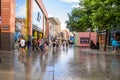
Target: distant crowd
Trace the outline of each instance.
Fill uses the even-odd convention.
[[[32,41],[26,41],[24,37],[23,36],[19,37],[19,38],[16,42],[16,44],[18,44],[19,53],[25,54],[25,50],[26,46],[28,49],[32,49],[32,51],[36,51],[40,49],[41,51],[45,51],[46,50],[50,47],[51,48],[52,46],[53,49],[57,48],[61,46],[63,46],[63,48],[68,47],[70,45],[71,45],[73,44],[69,41],[71,40],[62,40],[56,39],[50,40],[43,38],[39,39],[33,38]]]

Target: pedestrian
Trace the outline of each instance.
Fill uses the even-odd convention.
[[[53,51],[56,45],[55,40],[53,40]]]
[[[66,44],[66,41],[64,39],[63,42],[63,49]]]
[[[113,39],[112,42],[112,53],[116,53],[119,47],[118,41],[115,39]]]
[[[27,44],[28,49],[30,49],[31,45],[31,43],[28,39]]]
[[[59,45],[59,40],[56,40],[56,46],[58,49]]]
[[[24,38],[22,37],[20,37],[20,43],[19,41],[20,49],[20,53],[25,54],[25,50],[26,42]]]
[[[69,44],[67,40],[66,41],[66,47],[68,47],[68,43]]]
[[[92,39],[90,43],[90,48],[92,49],[96,49],[96,47]]]
[[[44,52],[44,45],[45,41],[42,39],[41,38],[39,45],[39,46],[42,52],[43,50]]]
[[[37,39],[35,37],[32,41],[32,50],[34,51],[38,49],[37,44]]]

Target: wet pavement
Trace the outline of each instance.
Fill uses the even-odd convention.
[[[72,46],[73,47],[65,48],[61,48],[57,49],[54,51],[51,49],[47,51],[43,52],[38,51],[32,52],[34,51],[29,51],[26,56],[23,56],[19,55],[17,50],[14,52],[0,52],[1,63],[0,64],[0,80],[120,80],[120,56],[118,55],[106,55],[102,53],[103,52],[96,51],[96,52],[92,50],[88,49],[81,48]],[[99,56],[98,53],[98,52],[99,52]]]

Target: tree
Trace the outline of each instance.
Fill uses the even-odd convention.
[[[69,20],[67,22],[66,20],[67,26],[67,28],[71,30],[69,31],[84,31],[88,28],[91,27],[93,29],[97,27],[98,27],[99,30],[111,30],[120,28],[120,22],[119,24],[120,20],[120,1],[116,0],[83,0],[78,4],[83,8],[74,8],[71,13],[68,13]]]

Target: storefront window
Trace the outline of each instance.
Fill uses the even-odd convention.
[[[100,36],[99,34],[99,42],[102,46],[103,45],[105,44],[105,37],[106,35],[105,34],[101,34]]]
[[[81,37],[80,40],[80,44],[89,44],[89,39],[90,41],[89,37]]]
[[[37,3],[36,0],[33,0],[33,14],[32,18],[33,20],[32,24],[36,25],[38,28],[43,29],[43,13]]]

